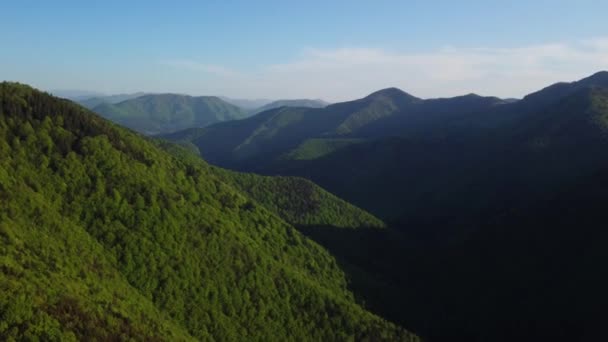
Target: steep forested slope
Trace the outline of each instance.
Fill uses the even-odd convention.
[[[37,337],[48,340],[87,339],[186,340],[190,338],[224,340],[413,340],[414,336],[368,312],[356,304],[346,286],[346,279],[334,260],[323,248],[304,237],[277,215],[225,182],[229,176],[214,173],[213,169],[169,153],[138,135],[108,122],[65,100],[60,100],[19,84],[1,83],[0,88],[0,265],[0,285],[3,295],[0,301],[0,336],[4,339]]]
[[[297,226],[328,226],[336,228],[378,228],[383,227],[384,223],[372,215],[329,193],[306,179],[295,177],[272,177],[241,173],[217,169],[223,180],[239,189],[272,211],[277,213],[285,220]]]
[[[280,176],[272,177],[249,173],[242,173],[216,167],[208,164],[202,160],[196,151],[192,151],[189,147],[175,144],[160,139],[155,141],[157,145],[182,160],[207,170],[212,173],[226,183],[245,194],[251,199],[276,214],[289,223],[298,228],[313,227],[352,228],[385,228],[385,223],[367,212],[345,201],[326,191],[310,181],[299,177],[284,177]]]

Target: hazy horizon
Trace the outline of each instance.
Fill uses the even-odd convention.
[[[396,87],[421,98],[451,97],[470,93],[507,98],[519,98],[535,90],[559,81],[574,81],[608,68],[608,37],[601,14],[608,10],[608,4],[590,1],[558,1],[550,3],[516,1],[503,5],[474,1],[464,3],[414,4],[395,1],[383,1],[372,4],[349,2],[295,4],[271,1],[253,4],[243,2],[182,5],[154,2],[130,2],[106,1],[102,4],[92,5],[69,1],[33,5],[27,2],[4,4],[0,16],[0,34],[6,46],[0,58],[0,78],[29,84],[47,91],[70,90],[89,91],[108,95],[141,92],[224,96],[236,99],[293,99],[308,98],[336,102],[360,98],[378,89]]]

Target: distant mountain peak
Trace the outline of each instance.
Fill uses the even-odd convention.
[[[387,88],[381,89],[370,94],[366,97],[387,96],[411,96],[411,95],[398,88],[394,87],[391,87]]]
[[[415,96],[411,95],[400,89],[395,87],[391,87],[383,89],[382,89],[372,93],[369,95],[365,97],[368,98],[376,98],[382,96],[393,98],[405,97],[413,99],[417,99]]]

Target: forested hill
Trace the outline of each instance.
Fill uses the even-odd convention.
[[[213,96],[202,96],[196,97],[174,94],[151,94],[129,99],[119,103],[104,102],[93,108],[93,111],[113,121],[145,134],[156,134],[172,132],[194,127],[204,127],[214,123],[246,117],[246,112],[240,108]]]
[[[85,340],[210,340],[231,341],[254,340],[371,340],[416,340],[415,336],[367,311],[357,304],[348,290],[345,276],[328,252],[302,235],[274,213],[225,182],[227,176],[214,174],[213,169],[173,155],[137,134],[109,122],[66,100],[60,100],[20,84],[2,83],[0,87],[0,267],[0,316],[0,339]]]
[[[371,214],[328,192],[312,182],[301,177],[265,176],[252,173],[242,173],[220,168],[207,164],[197,153],[186,147],[158,139],[155,143],[181,160],[205,168],[225,182],[276,214],[289,223],[297,227],[323,227],[355,229],[360,228],[385,228],[385,223]]]
[[[297,226],[329,226],[337,228],[380,228],[386,226],[381,220],[324,190],[310,181],[299,177],[266,176],[244,173],[239,173],[222,169],[216,169],[223,179],[251,197],[272,211],[276,212],[285,220]]]

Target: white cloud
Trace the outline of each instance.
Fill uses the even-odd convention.
[[[207,92],[222,93],[231,96],[256,98],[260,97],[281,98],[322,98],[335,101],[358,98],[378,89],[395,86],[420,97],[438,97],[459,95],[473,92],[485,95],[493,95],[505,97],[519,97],[555,82],[576,80],[598,71],[608,69],[608,36],[573,42],[562,42],[519,47],[499,48],[470,48],[446,47],[430,52],[408,53],[368,48],[306,49],[294,60],[280,64],[270,65],[247,72],[238,72],[222,66],[210,65],[188,60],[176,60],[163,63],[172,67],[213,74],[215,78],[212,84],[200,84]]]

